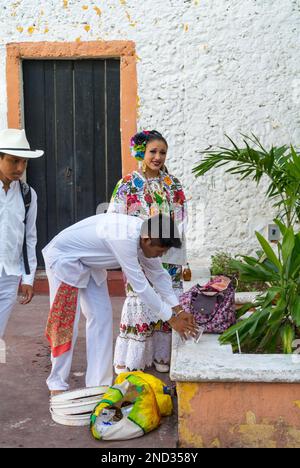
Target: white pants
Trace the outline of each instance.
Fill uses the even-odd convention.
[[[113,325],[112,308],[106,281],[98,287],[92,277],[85,289],[79,289],[78,302],[73,331],[73,338],[71,350],[56,358],[51,355],[52,366],[52,370],[47,382],[49,390],[68,390],[69,386],[67,382],[71,369],[73,355],[74,349],[78,334],[78,328],[81,310],[86,318],[86,338],[87,360],[86,385],[88,387],[103,385],[111,385],[113,380],[112,356],[113,352]],[[61,283],[52,273],[50,269],[46,269],[50,290],[50,306],[52,306],[57,291]]]
[[[0,278],[0,339],[4,336],[5,330],[10,316],[13,308],[16,302],[19,284],[20,282],[20,276],[8,275],[2,270],[2,275]]]

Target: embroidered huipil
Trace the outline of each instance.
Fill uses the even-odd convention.
[[[183,245],[181,249],[171,248],[162,258],[163,263],[182,265],[186,264],[186,251],[184,237],[187,221],[187,212],[186,199],[180,182],[177,178],[170,174],[165,174],[161,172],[159,177],[146,179],[142,174],[137,171],[133,171],[118,182],[113,193],[108,211],[111,213],[121,213],[146,219],[161,212],[167,215],[172,215],[179,229],[181,235],[183,235]]]
[[[126,281],[126,298],[122,311],[120,326],[120,333],[116,341],[114,361],[115,365],[125,367],[129,369],[143,369],[152,365],[154,361],[168,363],[170,362],[171,346],[171,329],[169,325],[161,320],[157,321],[152,309],[137,296],[135,289],[127,276]],[[146,179],[142,173],[135,171],[119,181],[114,190],[108,212],[117,212],[126,214],[130,217],[135,217],[146,219],[161,212],[174,218],[181,234],[184,234],[187,220],[187,213],[185,196],[180,181],[172,175],[161,172],[157,177]],[[171,248],[162,258],[164,268],[172,282],[173,291],[178,299],[182,291],[181,277],[182,265],[186,263],[186,249],[183,241],[183,247],[179,249]]]
[[[25,284],[33,285],[37,263],[35,250],[37,241],[36,226],[37,204],[37,197],[35,192],[31,187],[31,203],[27,215],[26,232],[27,248],[30,271],[30,275],[26,275],[24,265],[22,252],[24,236],[24,226],[25,208],[18,181],[13,181],[10,185],[10,187],[6,194],[2,181],[0,181],[0,277],[3,271],[8,275],[22,276],[22,283]]]

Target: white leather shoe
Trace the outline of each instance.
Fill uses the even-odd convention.
[[[116,375],[120,375],[122,373],[130,372],[128,368],[126,367],[120,367],[114,366],[114,370]]]
[[[161,373],[165,373],[169,372],[170,367],[169,364],[162,363],[158,363],[158,362],[154,360],[154,365],[157,371]]]

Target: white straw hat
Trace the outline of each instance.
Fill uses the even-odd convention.
[[[25,130],[15,129],[5,129],[0,131],[0,153],[4,153],[6,154],[24,158],[37,158],[43,155],[45,151],[39,150],[31,150],[29,143],[26,137]]]

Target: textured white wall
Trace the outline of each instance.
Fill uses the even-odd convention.
[[[166,136],[170,146],[168,167],[182,180],[188,196],[193,197],[190,203],[191,219],[189,237],[190,259],[207,262],[211,253],[219,249],[240,253],[248,253],[256,249],[254,230],[261,230],[274,216],[263,195],[263,186],[258,190],[254,184],[249,182],[240,183],[234,176],[226,175],[220,170],[196,180],[190,171],[200,159],[200,152],[211,145],[222,145],[225,141],[224,132],[237,139],[240,132],[247,133],[252,131],[261,138],[265,145],[291,143],[299,146],[300,134],[299,120],[300,82],[299,73],[300,65],[299,54],[300,0],[148,0],[101,0],[97,1],[61,0],[30,0],[18,1],[0,0],[1,37],[0,42],[0,126],[6,124],[5,43],[18,41],[133,40],[137,46],[139,95],[140,101],[138,127],[143,128],[156,128]]]

